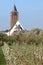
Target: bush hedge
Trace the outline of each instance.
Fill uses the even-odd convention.
[[[36,45],[40,43],[43,43],[43,30],[37,29],[29,31],[21,31],[18,33],[11,35],[13,36],[8,36],[4,34],[0,33],[0,39],[2,42],[0,45],[2,44],[3,45],[2,43],[5,42],[9,44],[10,45],[14,42],[22,42],[30,44],[33,43],[31,44],[36,43]],[[37,34],[35,33],[38,32]],[[15,33],[15,32],[14,31],[14,33]]]

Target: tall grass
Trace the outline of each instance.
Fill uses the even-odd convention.
[[[4,55],[1,47],[0,48],[0,65],[6,65],[6,63]]]
[[[10,46],[10,49],[12,49],[12,51],[9,51],[13,53],[12,56],[15,56],[15,55],[13,55],[13,54],[16,54],[15,51],[19,54],[19,56],[21,56],[26,62],[28,65],[43,65],[43,44],[41,43],[41,44],[37,45],[35,43],[34,44],[21,43],[20,46],[19,43],[17,43],[16,44],[14,43],[12,46]],[[17,60],[19,64],[16,65],[20,65],[20,61],[18,57],[16,57],[16,63],[17,63]],[[18,60],[19,60],[19,61]]]
[[[5,42],[10,45],[10,51],[9,52],[11,54],[11,57],[12,59],[11,60],[13,60],[15,56],[17,58],[15,60],[16,61],[16,65],[23,65],[22,63],[23,63],[23,60],[29,65],[43,65],[43,30],[40,30],[40,29],[33,29],[29,31],[21,31],[19,33],[17,32],[16,33],[14,32],[12,36],[7,36],[8,35],[0,34],[0,41]],[[20,59],[20,57],[23,59],[23,60]],[[14,62],[12,61],[14,63]],[[22,63],[21,63],[22,62]]]

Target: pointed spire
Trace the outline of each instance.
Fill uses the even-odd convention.
[[[14,6],[14,11],[17,11],[15,4]]]

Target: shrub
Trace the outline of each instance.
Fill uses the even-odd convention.
[[[8,45],[12,45],[12,43],[11,42],[7,42]]]
[[[4,44],[5,43],[0,43],[0,46],[3,46]]]

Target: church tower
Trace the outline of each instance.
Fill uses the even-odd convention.
[[[18,12],[15,5],[14,4],[14,9],[11,13],[10,18],[10,28],[11,28],[15,25],[18,20]]]
[[[20,23],[18,17],[18,12],[15,5],[14,4],[14,9],[11,13],[10,18],[10,29],[6,32],[4,33],[7,34],[8,36],[12,35],[15,31],[20,31],[24,30],[24,29]]]

